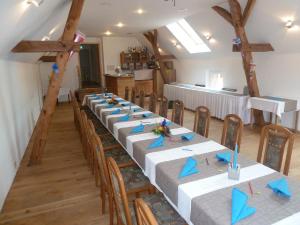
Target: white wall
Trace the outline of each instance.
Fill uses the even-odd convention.
[[[38,65],[1,60],[0,61],[0,143],[0,211],[13,181],[20,162],[26,149],[29,140],[40,112],[42,102],[41,87],[41,83],[38,69]]]
[[[127,51],[128,47],[131,47],[142,46],[141,44],[136,37],[103,37],[103,45],[104,65],[104,70],[106,74],[109,73],[115,74],[114,69],[113,70],[109,70],[108,66],[109,68],[111,66],[115,68],[115,67],[120,66],[120,53],[123,51]]]
[[[299,86],[300,82],[300,68],[299,64],[300,60],[300,53],[290,54],[262,53],[257,53],[254,57],[254,61],[257,65],[256,72],[261,94],[262,95],[267,95],[288,98],[298,100],[300,104],[300,90]],[[206,58],[202,57],[197,59],[193,58],[190,59],[182,58],[176,61],[175,65],[177,72],[177,79],[179,82],[192,83],[192,84],[199,83],[205,83],[205,76],[208,70],[220,71],[224,77],[224,87],[234,88],[238,89],[239,94],[243,92],[243,88],[246,84],[246,82],[241,60],[241,56],[237,54],[237,56],[221,57],[216,56],[213,58]],[[295,115],[294,113],[290,113],[283,116],[283,125],[294,128]],[[300,129],[300,120],[297,128]]]
[[[79,65],[78,54],[79,53],[75,53],[70,60],[67,65],[61,87],[65,88],[69,88],[69,89],[74,91],[74,90],[78,89],[79,85],[77,66]],[[42,85],[43,95],[46,95],[48,89],[49,79],[50,73],[51,75],[52,67],[53,63],[40,63],[39,66],[39,70],[42,82]],[[60,100],[64,101],[66,101],[69,99],[65,98]]]

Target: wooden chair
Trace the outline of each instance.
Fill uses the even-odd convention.
[[[238,146],[238,150],[240,151],[240,147],[242,134],[243,128],[243,123],[240,117],[236,115],[232,114],[230,114],[226,116],[224,120],[224,125],[222,135],[221,144],[232,150],[234,150],[237,143]]]
[[[124,99],[127,101],[129,101],[129,88],[127,85],[125,88],[125,95]]]
[[[91,145],[90,134],[89,124],[87,116],[85,112],[83,111],[82,110],[82,114],[83,130],[83,134],[85,146],[85,151],[87,156],[87,160],[90,167],[93,173],[93,154]]]
[[[195,113],[194,128],[194,132],[199,134],[207,138],[209,133],[210,117],[210,112],[208,108],[203,106],[200,106],[196,108]]]
[[[176,102],[175,100],[173,104],[172,117],[172,122],[173,122],[181,126],[183,125],[184,108],[184,105],[182,101],[178,100],[176,100]]]
[[[117,218],[118,224],[131,225],[136,224],[135,222],[136,218],[134,214],[134,210],[133,206],[129,204],[128,198],[126,192],[126,188],[123,177],[116,163],[111,157],[107,159],[109,175],[111,182],[112,188],[113,198],[115,202]],[[143,199],[149,206],[160,205],[161,207],[152,208],[153,213],[157,219],[158,224],[164,225],[175,224],[177,225],[186,224],[184,221],[170,205],[161,193],[156,193],[151,195],[146,195]]]
[[[133,87],[131,93],[131,102],[135,104],[136,102],[136,91],[135,87]]]
[[[139,106],[142,108],[144,108],[145,104],[145,92],[142,90],[140,90],[139,95]]]
[[[262,130],[257,158],[257,162],[262,163],[267,166],[271,168],[280,172],[283,166],[283,174],[288,176],[294,141],[294,134],[286,128],[276,125],[271,124],[264,127]],[[287,149],[286,146],[287,142],[288,144]],[[285,155],[285,160],[283,159]],[[284,165],[282,165],[283,163],[284,161]]]
[[[136,199],[135,202],[136,215],[137,225],[158,225],[157,221],[154,216],[151,210],[147,204],[145,203],[143,199],[139,198],[140,199]]]
[[[161,98],[158,99],[159,107],[159,115],[166,118],[168,117],[168,99],[165,97]]]
[[[150,96],[149,108],[149,112],[150,111],[154,113],[156,113],[157,103],[157,97],[156,93],[152,93]]]
[[[109,200],[110,218],[111,224],[113,223],[113,205],[111,191],[112,190],[110,181],[109,177],[107,159],[107,153],[104,149],[100,139],[97,135],[94,135],[94,148],[95,154],[97,158],[97,162],[100,179],[101,193],[100,193],[102,201],[102,213],[105,213],[106,199],[107,195]],[[108,157],[113,159],[117,166],[122,172],[122,174],[125,178],[125,183],[127,187],[126,192],[127,195],[134,195],[139,196],[139,193],[147,191],[152,191],[153,188],[149,182],[143,174],[143,173],[131,160],[126,163],[118,163],[112,156]],[[119,160],[121,159],[116,159]]]

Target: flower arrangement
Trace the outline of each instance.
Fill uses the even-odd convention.
[[[170,129],[167,125],[167,121],[165,119],[153,130],[152,130],[154,134],[159,135],[160,135],[168,137],[170,136]]]
[[[119,104],[118,100],[117,100],[114,98],[111,99],[107,101],[108,104],[112,104],[115,105]]]

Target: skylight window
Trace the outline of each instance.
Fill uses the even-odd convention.
[[[167,27],[176,38],[187,50],[190,54],[199,53],[212,52],[209,48],[204,42],[190,25],[185,19],[182,19],[174,23],[167,25]]]

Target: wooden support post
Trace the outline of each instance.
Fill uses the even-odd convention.
[[[36,134],[33,141],[33,145],[30,158],[29,165],[33,165],[41,163],[43,152],[45,146],[48,133],[48,129],[51,121],[52,116],[55,110],[57,97],[59,92],[60,86],[63,78],[66,65],[70,56],[70,52],[59,52],[56,58],[56,62],[58,66],[59,70],[59,74],[52,74],[50,81],[48,91],[44,103],[43,108],[40,114],[35,130]],[[84,0],[73,0],[70,10],[66,25],[62,37],[62,41],[73,41],[76,30],[78,25],[84,2]]]
[[[244,26],[249,16],[255,2],[252,0],[248,0],[246,8],[243,15],[240,3],[236,0],[228,0],[230,8],[230,12],[218,6],[212,7],[215,11],[231,24],[232,24],[235,31],[236,36],[240,39],[241,44],[240,45],[240,50],[243,61],[243,67],[245,72],[249,93],[251,97],[259,97],[260,95],[255,71],[251,70],[251,65],[253,62],[253,58],[251,49],[251,45],[249,44],[248,40]],[[263,112],[258,110],[254,110],[255,122],[260,125],[264,124]]]
[[[20,42],[12,49],[12,52],[16,53],[20,53],[20,52],[24,53],[41,52],[67,52],[74,51],[79,52],[80,50],[80,44],[72,41],[32,41],[24,40]]]
[[[149,41],[152,46],[154,53],[155,56],[158,61],[160,68],[160,70],[164,83],[167,83],[167,77],[165,64],[163,62],[163,58],[160,53],[159,51],[158,42],[158,32],[156,28],[153,32],[148,32],[144,34],[144,35],[148,41]]]

